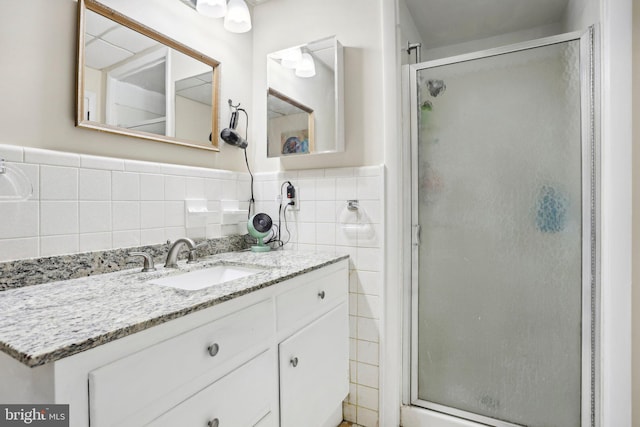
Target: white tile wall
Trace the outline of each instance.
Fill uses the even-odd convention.
[[[39,234],[39,203],[34,201],[26,201],[24,202],[6,202],[0,203],[0,217],[3,221],[0,221],[0,235],[8,239],[35,237]]]
[[[165,186],[165,194],[164,196],[165,200],[184,200],[186,197],[186,182],[184,177],[180,176],[165,176],[164,182]]]
[[[123,171],[125,170],[124,166],[125,160],[121,159],[101,157],[97,156],[87,155],[82,155],[80,159],[80,165],[82,168],[93,169],[97,169],[113,171]],[[54,152],[48,151],[50,157]]]
[[[155,201],[163,201],[165,193],[164,186],[164,176],[157,174],[140,174],[140,200]]]
[[[130,201],[112,201],[112,231],[138,230],[141,228],[140,211],[140,202]]]
[[[140,200],[140,174],[128,172],[120,172],[114,171],[112,174],[112,199],[119,201],[135,201]]]
[[[72,234],[79,234],[78,205],[78,201],[40,201],[40,236]]]
[[[24,155],[24,163],[32,164],[62,166],[75,167],[80,167],[80,155],[78,154],[55,151],[41,149],[28,147],[23,148],[19,147],[19,148],[23,149]]]
[[[112,232],[105,232],[103,233],[81,233],[79,236],[79,248],[80,252],[85,252],[105,250],[111,249],[113,247],[112,242]]]
[[[248,174],[217,170],[77,154],[0,144],[0,157],[23,171],[32,183],[34,195],[26,201],[0,201],[0,261],[29,258],[161,243],[181,237],[221,237],[220,215],[210,217],[207,226],[191,230],[185,228],[185,198],[205,198],[210,209],[219,210],[223,195],[233,200],[240,196],[248,200],[250,192]]]
[[[79,200],[95,201],[99,200],[106,201],[111,201],[111,171],[102,170],[86,169],[79,169]]]
[[[86,233],[109,232],[111,229],[111,201],[79,201],[79,232],[82,234]]]
[[[346,420],[363,427],[378,427],[379,402],[379,338],[380,300],[383,270],[383,230],[384,176],[382,167],[367,167],[363,168],[346,168],[263,174],[256,175],[256,208],[258,212],[267,212],[277,223],[278,205],[275,201],[284,180],[289,180],[296,186],[300,211],[287,211],[288,226],[291,231],[291,241],[284,248],[345,253],[351,256],[350,292],[349,297],[350,325],[350,394],[343,406],[343,415]],[[347,200],[359,200],[358,212],[347,211]],[[282,222],[282,238],[288,237]]]
[[[51,256],[63,253],[71,253],[79,251],[79,238],[78,234],[65,234],[67,235],[45,236],[40,237],[40,256]]]
[[[40,168],[40,200],[78,200],[78,168],[50,166],[42,165]]]

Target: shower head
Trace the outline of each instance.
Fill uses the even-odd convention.
[[[436,97],[442,93],[446,90],[446,86],[443,80],[428,80],[427,85],[429,92],[432,97]]]

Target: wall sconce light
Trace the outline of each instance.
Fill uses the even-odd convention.
[[[226,0],[181,0],[185,3],[191,6],[195,3],[195,9],[202,15],[213,18],[220,18],[224,17],[224,28],[228,31],[235,33],[242,33],[250,31],[252,27],[250,13],[247,5],[244,0],[229,0],[228,5]]]

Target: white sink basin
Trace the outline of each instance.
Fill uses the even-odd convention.
[[[233,280],[253,275],[265,271],[261,269],[239,266],[220,265],[213,267],[177,275],[153,280],[147,283],[163,286],[186,290],[198,290],[217,285]]]

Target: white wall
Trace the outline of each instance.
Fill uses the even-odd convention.
[[[633,176],[633,211],[632,238],[633,244],[632,261],[633,269],[632,310],[633,314],[632,329],[632,358],[633,362],[632,371],[632,389],[633,427],[640,427],[640,1],[633,0],[633,94]]]
[[[380,340],[381,345],[380,362],[381,369],[380,386],[380,426],[399,426],[402,390],[403,348],[405,343],[402,336],[403,302],[402,286],[411,269],[406,263],[404,233],[411,227],[406,215],[404,168],[406,151],[404,121],[407,117],[403,115],[403,87],[401,83],[401,67],[404,43],[399,26],[400,10],[396,0],[383,0],[382,6],[383,64],[384,128],[385,145],[385,252],[384,285],[382,291],[381,335]]]
[[[82,129],[74,127],[75,106],[76,30],[77,1],[71,0],[34,0],[27,2],[4,2],[0,16],[0,51],[5,59],[0,70],[0,130],[0,143],[13,144],[71,152],[235,170],[244,170],[244,160],[241,150],[221,144],[221,152],[217,153]],[[128,14],[148,25],[163,29],[171,37],[193,47],[222,62],[220,103],[221,128],[228,120],[227,98],[232,97],[236,103],[240,101],[251,115],[251,89],[252,34],[234,35],[223,30],[221,20],[212,20],[199,16],[195,11],[178,1],[144,0],[110,0],[105,3]]]
[[[406,4],[405,0],[398,0],[398,34],[400,50],[402,53],[400,57],[402,65],[416,63],[416,57],[414,51],[410,54],[405,51],[409,43],[422,43],[423,41],[416,26],[412,16]],[[422,46],[420,49],[420,56],[422,57],[424,50]]]
[[[563,17],[559,22],[515,32],[453,45],[445,46],[429,49],[422,49],[422,60],[425,61],[463,54],[522,42],[569,32],[583,30],[599,21],[600,12],[598,0],[570,0]],[[420,41],[420,37],[414,24],[411,15],[406,6],[404,0],[399,0],[400,47],[405,49],[408,39],[412,42]],[[414,56],[407,62],[405,56],[401,55],[402,63],[415,63]]]
[[[570,0],[565,13],[564,26],[565,31],[583,30],[590,25],[600,23],[600,40],[602,51],[601,81],[602,85],[602,186],[601,209],[602,221],[601,324],[602,346],[600,363],[601,375],[601,418],[603,426],[640,426],[640,363],[636,354],[640,351],[640,318],[637,314],[640,307],[637,290],[640,282],[640,276],[637,268],[633,269],[633,287],[632,282],[632,261],[638,259],[639,218],[637,214],[639,194],[635,186],[632,195],[632,181],[638,179],[637,171],[639,166],[637,150],[633,150],[633,169],[632,164],[632,123],[637,144],[637,120],[632,121],[631,81],[632,55],[636,68],[638,59],[637,43],[632,53],[632,27],[634,41],[638,40],[637,28],[640,22],[636,5],[632,18],[632,0]],[[637,96],[638,78],[633,76],[633,90]],[[636,314],[632,319],[632,304]]]
[[[324,1],[310,0],[272,0],[256,7],[254,11],[253,93],[254,99],[254,113],[252,117],[254,136],[250,143],[256,147],[255,157],[256,171],[273,171],[281,169],[301,169],[348,166],[377,165],[382,163],[384,146],[383,129],[382,64],[380,0],[328,0]],[[342,153],[279,159],[266,159],[266,146],[266,57],[268,53],[320,39],[334,34],[344,47],[345,71],[345,143],[346,151]]]
[[[565,15],[562,23],[564,32],[580,31],[600,21],[600,2],[597,0],[570,0],[565,11]]]
[[[601,321],[602,345],[600,365],[602,370],[601,382],[602,426],[627,426],[631,424],[631,277],[632,192],[632,99],[631,95],[632,79],[632,0],[601,0],[602,30],[601,34],[602,52],[602,160],[601,164],[602,218],[601,294],[602,316]]]
[[[525,30],[468,42],[425,50],[423,52],[423,61],[425,61],[459,55],[472,52],[480,51],[537,39],[555,35],[563,32],[560,23],[552,24]]]

